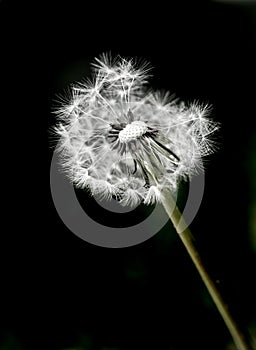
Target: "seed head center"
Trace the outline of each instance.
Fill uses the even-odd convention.
[[[134,140],[140,137],[147,132],[148,127],[147,126],[144,122],[140,121],[134,121],[131,123],[126,125],[124,129],[122,129],[119,133],[119,141],[122,143],[126,143],[132,140]]]

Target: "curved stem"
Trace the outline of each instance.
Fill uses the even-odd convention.
[[[195,241],[193,236],[186,224],[183,217],[175,203],[170,192],[168,191],[162,191],[162,203],[176,230],[192,260],[195,265],[213,300],[216,306],[232,336],[238,350],[253,350],[252,347],[243,334],[239,329],[237,325],[233,319],[228,309],[228,307],[223,300],[216,286],[213,281],[210,277],[206,270],[194,243]]]

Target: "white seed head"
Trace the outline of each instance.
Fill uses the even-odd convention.
[[[88,188],[92,194],[109,199],[114,197],[123,205],[135,205],[141,202],[151,204],[160,200],[160,192],[162,188],[166,187],[176,192],[180,178],[188,179],[197,171],[201,162],[201,158],[213,152],[212,134],[218,129],[218,125],[208,117],[210,107],[197,103],[193,103],[187,106],[182,102],[178,102],[168,93],[147,91],[146,87],[149,70],[148,63],[138,67],[134,61],[121,58],[111,60],[110,56],[104,55],[94,63],[94,73],[93,82],[82,83],[72,87],[68,101],[63,103],[57,112],[59,122],[55,128],[56,133],[60,139],[59,146],[63,166],[71,180],[75,185],[81,188]]]

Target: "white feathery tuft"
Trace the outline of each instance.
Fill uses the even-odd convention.
[[[135,60],[118,57],[113,60],[110,55],[104,54],[93,63],[93,79],[72,86],[70,92],[62,99],[60,108],[56,111],[58,122],[54,130],[55,134],[59,138],[58,149],[61,155],[61,163],[72,182],[78,187],[91,190],[91,194],[103,199],[117,198],[121,205],[133,206],[143,202],[147,204],[154,204],[160,200],[161,189],[168,188],[172,191],[176,191],[181,178],[188,179],[199,170],[202,158],[212,153],[216,147],[212,136],[218,129],[219,125],[209,118],[210,107],[196,102],[186,105],[167,92],[153,91],[147,88],[147,81],[149,77],[150,67],[146,62],[139,66]]]

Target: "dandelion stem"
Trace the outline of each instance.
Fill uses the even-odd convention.
[[[176,230],[192,260],[195,265],[213,300],[226,325],[230,332],[232,336],[238,350],[253,350],[252,346],[239,329],[237,325],[233,319],[229,311],[228,306],[223,300],[216,286],[206,270],[198,251],[195,245],[195,240],[190,230],[187,226],[183,217],[175,203],[170,192],[166,190],[162,192],[162,203]]]

